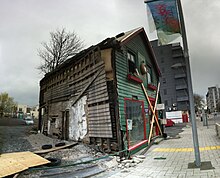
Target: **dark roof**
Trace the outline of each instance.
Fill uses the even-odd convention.
[[[115,36],[116,37],[107,38],[99,43],[95,45],[93,45],[88,48],[83,50],[75,55],[76,56],[71,57],[58,67],[58,68],[51,72],[46,74],[44,78],[46,78],[50,76],[63,68],[64,68],[74,61],[76,61],[87,55],[89,52],[95,50],[96,48],[105,49],[113,47],[120,47],[120,46],[125,44],[130,41],[133,37],[137,35],[142,34],[143,40],[147,41],[146,42],[146,48],[149,53],[151,59],[154,66],[155,67],[159,77],[161,74],[159,67],[157,63],[155,55],[151,45],[146,34],[144,30],[145,29],[141,27],[125,32],[123,32]]]

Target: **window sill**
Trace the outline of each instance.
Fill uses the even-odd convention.
[[[127,76],[128,80],[134,81],[134,82],[138,83],[142,83],[143,81],[139,78],[131,74],[128,74]]]
[[[148,86],[148,89],[154,90],[157,90],[157,87],[151,84],[148,84],[147,88]]]

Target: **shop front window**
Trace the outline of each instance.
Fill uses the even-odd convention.
[[[126,117],[127,125],[127,131],[129,143],[129,147],[139,143],[140,142],[146,139],[146,131],[145,126],[146,124],[144,116],[144,103],[141,101],[136,100],[132,100],[126,99],[128,100],[125,100]]]
[[[133,53],[129,52],[127,52],[128,65],[129,73],[134,74],[136,69],[136,64],[135,55]]]

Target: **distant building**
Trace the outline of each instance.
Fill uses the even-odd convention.
[[[39,110],[38,112],[39,106],[38,105],[33,107],[32,107],[30,112],[31,116],[35,119],[38,119],[39,115]]]
[[[172,44],[160,46],[158,46],[158,41],[156,40],[151,42],[156,56],[157,61],[159,65],[161,73],[160,84],[161,82],[160,93],[162,101],[165,105],[166,111],[189,111],[189,101],[188,88],[187,81],[186,64],[185,59],[183,54],[183,50],[179,43]]]
[[[23,104],[18,104],[17,107],[17,117],[21,119],[23,119],[25,115],[26,115],[28,110],[28,106]]]
[[[218,86],[213,86],[215,87],[210,87],[209,86],[208,91],[206,95],[207,106],[207,110],[212,113],[213,111],[214,113],[216,109],[217,111],[217,105],[220,100],[220,90]]]
[[[17,107],[17,111],[16,111],[17,113],[17,117],[21,119],[22,119],[28,115],[34,116],[32,117],[34,118],[38,118],[39,113],[38,110],[39,107],[38,106],[30,107],[28,105],[22,104],[18,104]]]

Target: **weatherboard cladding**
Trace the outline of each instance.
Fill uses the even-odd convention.
[[[88,98],[87,102],[89,106],[88,109],[88,118],[89,136],[92,137],[108,138],[112,138],[112,129],[110,111],[109,107],[109,103],[106,103],[109,99],[107,88],[106,77],[104,66],[101,74],[90,87],[88,91]],[[96,104],[99,103],[98,105]],[[94,106],[92,105],[95,104]]]
[[[123,47],[121,52],[117,51],[115,57],[116,57],[115,62],[116,60],[116,69],[117,87],[119,106],[119,112],[121,128],[124,131],[126,131],[126,123],[124,105],[125,101],[123,100],[126,98],[132,98],[132,96],[137,96],[139,100],[144,101],[144,107],[148,109],[148,103],[145,96],[140,84],[134,82],[127,79],[128,71],[128,67],[127,52],[128,50],[133,52],[134,53],[137,60],[137,66],[140,74],[140,69],[139,67],[142,61],[138,58],[138,54],[141,54],[141,56],[144,56],[146,64],[153,66],[152,65],[152,63],[146,50],[146,47],[140,35],[139,35],[137,36],[136,36],[130,41],[125,45]],[[153,83],[157,85],[158,77],[155,71],[153,67],[152,67],[153,77]],[[148,90],[148,95],[153,98],[155,98],[156,92],[152,90]],[[140,77],[143,81],[146,88],[147,88],[147,81],[146,76],[141,75]],[[149,131],[149,118],[147,121],[147,128]]]
[[[56,116],[56,117],[62,125],[62,112],[72,107],[73,103],[76,99],[87,95],[87,108],[89,112],[88,115],[88,124],[89,136],[91,137],[112,138],[112,130],[110,112],[109,108],[109,104],[105,104],[109,99],[106,80],[106,76],[105,72],[104,63],[101,58],[101,54],[98,48],[94,48],[95,51],[91,51],[83,56],[79,55],[77,57],[78,60],[69,60],[55,71],[45,76],[41,81],[41,95],[41,106],[45,105],[48,109],[48,116],[51,117]],[[58,132],[63,126],[59,125],[54,132]],[[95,75],[97,74],[97,77],[92,81]],[[86,87],[91,81],[91,83],[86,89]],[[103,107],[106,108],[108,109],[103,109]]]

